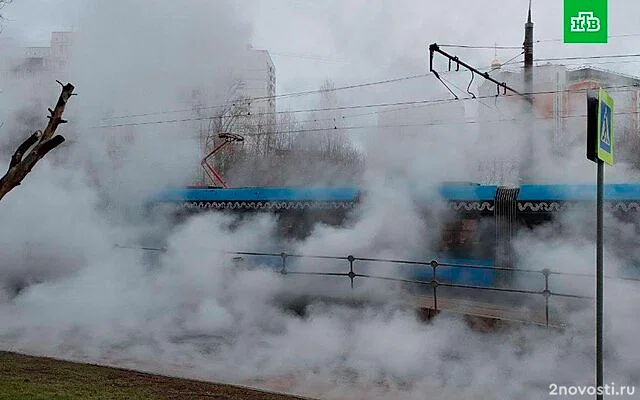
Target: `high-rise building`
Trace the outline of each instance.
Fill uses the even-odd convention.
[[[259,120],[271,125],[275,124],[276,108],[276,77],[274,64],[267,50],[259,50],[248,46],[241,58],[241,67],[234,72],[237,81],[241,82],[241,95],[249,99],[248,108],[249,113],[254,116],[253,120]]]
[[[233,106],[225,110],[215,109],[215,113],[220,113],[219,120],[214,122],[214,126],[208,124],[200,133],[202,156],[206,157],[225,140],[218,137],[219,133],[229,133],[238,134],[245,137],[243,152],[256,154],[263,150],[261,146],[268,142],[276,128],[276,77],[274,64],[267,50],[260,50],[247,46],[239,55],[232,72],[232,79],[234,87],[225,102],[233,101]],[[224,175],[230,166],[228,162],[223,161],[229,157],[211,156],[206,163],[215,166],[216,170]],[[218,185],[211,176],[211,172],[205,169],[199,183],[203,185]],[[233,145],[229,150],[234,151]]]
[[[17,78],[33,78],[41,74],[43,75],[52,73],[57,74],[65,73],[70,57],[70,51],[73,41],[74,32],[52,32],[50,42],[50,46],[28,47],[6,49],[10,56],[8,62],[4,67],[4,73],[6,77]]]

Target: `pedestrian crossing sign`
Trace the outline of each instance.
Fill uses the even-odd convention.
[[[598,114],[597,147],[597,158],[610,165],[613,165],[614,145],[614,132],[613,117],[614,103],[612,98],[608,95],[604,89],[600,88],[598,98]]]

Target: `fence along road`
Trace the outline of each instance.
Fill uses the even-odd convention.
[[[427,289],[430,294],[405,294],[401,300],[405,305],[431,310],[437,314],[442,311],[503,321],[525,323],[561,328],[567,325],[562,320],[562,316],[554,313],[550,304],[552,298],[569,300],[592,301],[596,297],[577,293],[565,293],[551,290],[552,277],[567,277],[572,279],[592,278],[596,275],[590,274],[554,271],[548,268],[537,270],[533,269],[513,268],[471,264],[441,263],[436,260],[426,261],[417,261],[349,256],[313,255],[305,255],[301,254],[233,251],[226,252],[238,261],[247,257],[268,257],[278,260],[278,272],[283,275],[294,276],[343,277],[348,279],[353,290],[355,278],[395,282],[417,285]],[[495,287],[450,283],[438,279],[437,271],[443,268],[456,268],[464,270],[482,270],[505,274],[528,274],[537,276],[543,288],[539,290],[525,287]],[[431,272],[431,280],[406,279],[375,274],[358,272],[359,263],[388,264],[421,268],[428,268]],[[509,301],[487,302],[479,299],[459,298],[438,292],[446,289],[461,290],[467,293],[477,292],[485,294],[496,293],[503,295],[519,295],[536,297],[544,302],[540,309],[532,309],[524,305]],[[302,271],[290,268],[287,261],[292,259],[321,260],[331,260],[343,262],[345,267],[344,272]],[[634,283],[640,286],[640,278],[605,276],[606,280]],[[165,252],[163,248],[115,245],[118,248]]]
[[[565,326],[560,315],[552,311],[550,303],[551,298],[590,301],[595,297],[582,294],[556,292],[550,289],[551,279],[555,276],[582,278],[589,278],[595,276],[590,274],[553,271],[547,268],[539,270],[478,265],[472,264],[441,263],[436,260],[428,261],[416,261],[348,256],[308,255],[280,253],[244,252],[226,252],[237,257],[270,257],[279,258],[279,273],[285,275],[297,275],[339,277],[347,277],[353,290],[355,278],[373,279],[419,285],[432,290],[430,295],[405,295],[402,300],[409,305],[438,312],[445,311],[484,318],[561,328]],[[437,272],[439,268],[457,268],[465,270],[482,270],[512,274],[524,273],[538,275],[543,286],[542,290],[508,287],[495,287],[450,283],[438,279]],[[500,303],[484,302],[477,299],[461,299],[437,293],[444,288],[463,290],[469,292],[490,292],[519,295],[538,296],[545,301],[542,309],[532,310],[528,307],[504,301]],[[393,264],[426,268],[431,270],[432,280],[406,279],[366,273],[360,273],[356,270],[358,262]],[[287,259],[317,259],[343,261],[346,268],[345,272],[303,271],[288,268]],[[605,279],[631,282],[640,284],[640,279],[610,276]]]

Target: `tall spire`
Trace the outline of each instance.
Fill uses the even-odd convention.
[[[525,70],[529,70],[533,65],[533,47],[534,43],[533,36],[533,31],[534,25],[531,20],[531,5],[532,1],[529,0],[529,4],[528,11],[527,21],[525,24],[525,37],[523,45],[524,55],[524,64]]]
[[[497,51],[497,43],[494,43],[494,58],[490,66],[492,72],[493,71],[501,68],[501,64],[498,58]]]
[[[524,88],[530,103],[533,104],[534,100],[533,91],[533,71],[534,29],[534,25],[531,19],[531,0],[529,1],[527,20],[525,24],[525,34],[523,46],[524,54]],[[534,158],[535,153],[534,148],[534,122],[531,120],[527,122],[526,137],[526,144],[523,149],[524,153],[520,168],[520,178],[522,182],[530,182],[533,176]],[[531,109],[527,107],[527,119],[531,116]]]

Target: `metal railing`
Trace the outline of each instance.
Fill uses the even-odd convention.
[[[353,290],[355,278],[364,278],[422,285],[432,289],[433,303],[434,312],[442,311],[438,308],[438,288],[443,287],[472,290],[534,295],[539,295],[543,297],[545,302],[545,310],[544,325],[548,327],[550,323],[550,297],[593,300],[594,296],[558,292],[550,290],[550,278],[554,275],[560,276],[595,277],[595,275],[582,273],[558,272],[546,268],[541,270],[503,267],[441,262],[437,260],[425,261],[412,261],[408,260],[347,256],[309,255],[285,253],[245,252],[227,252],[227,254],[239,256],[274,257],[280,258],[280,267],[278,272],[283,275],[300,275],[338,277],[347,277],[350,281],[350,285]],[[478,270],[541,274],[543,281],[543,290],[502,287],[473,285],[449,282],[438,279],[438,269],[443,267],[458,268],[473,270]],[[358,261],[364,262],[407,265],[431,268],[431,280],[412,279],[379,275],[368,273],[359,273],[353,265]],[[348,272],[301,271],[288,269],[287,260],[292,258],[303,259],[317,259],[343,261],[348,262]],[[640,283],[640,279],[632,278],[607,276],[606,279],[635,282]]]
[[[550,289],[550,280],[552,276],[583,277],[596,277],[592,274],[554,271],[548,268],[538,270],[534,269],[516,268],[470,264],[441,262],[435,259],[430,261],[415,261],[407,260],[349,256],[309,255],[281,252],[281,253],[229,251],[225,254],[237,256],[264,257],[280,258],[278,273],[285,275],[297,275],[339,277],[345,277],[349,279],[351,289],[354,289],[354,282],[356,278],[362,278],[420,285],[432,289],[433,308],[436,313],[442,310],[438,306],[438,287],[470,290],[508,293],[543,296],[545,302],[544,311],[544,325],[550,327],[550,299],[554,297],[570,299],[594,300],[594,296],[557,292]],[[543,280],[543,290],[537,290],[521,288],[475,285],[449,282],[438,278],[438,270],[445,267],[496,272],[539,274]],[[393,277],[368,273],[361,273],[357,271],[355,266],[356,262],[380,263],[421,267],[430,269],[431,280],[427,280],[404,278],[396,276]],[[344,272],[311,271],[291,269],[286,261],[290,259],[325,260],[346,261],[348,269]],[[640,279],[628,277],[605,276],[605,279],[640,283]],[[167,251],[163,248],[126,246],[119,246],[115,247],[151,251]]]

